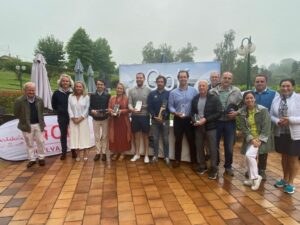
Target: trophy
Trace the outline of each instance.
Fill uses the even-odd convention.
[[[193,124],[196,124],[200,122],[200,118],[199,114],[195,114],[192,116],[192,120]]]
[[[183,102],[180,106],[180,112],[182,115],[183,118],[185,115],[185,105]]]
[[[120,104],[115,104],[112,111],[112,116],[118,116],[120,113]]]
[[[165,111],[167,107],[167,100],[163,100],[163,102],[162,102],[158,116],[156,117],[155,118],[159,120],[163,120],[163,114]]]
[[[141,111],[142,105],[142,101],[137,101],[134,109],[137,111]]]

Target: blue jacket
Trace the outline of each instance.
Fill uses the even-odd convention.
[[[254,91],[256,99],[256,104],[262,105],[263,106],[269,109],[267,110],[270,111],[271,105],[274,98],[276,94],[277,93],[273,90],[268,88],[266,90],[259,94],[255,89]]]
[[[168,108],[169,91],[164,90],[160,93],[159,91],[155,90],[153,91],[151,91],[149,95],[147,100],[148,110],[151,115],[152,118],[158,116],[160,110],[161,104],[162,106],[163,101],[167,102],[167,106],[165,111],[163,114],[163,118],[166,120],[170,119],[169,118],[169,113],[170,115]]]

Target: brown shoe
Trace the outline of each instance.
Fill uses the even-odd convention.
[[[76,150],[73,149],[71,150],[72,154],[72,158],[76,159],[77,157],[77,155]]]
[[[98,161],[100,158],[100,154],[96,154],[94,158],[94,161]]]
[[[31,168],[35,163],[36,165],[36,161],[29,161],[27,165],[27,168]]]
[[[41,160],[39,160],[39,165],[41,166],[45,166],[45,160],[43,159]]]
[[[175,161],[172,163],[172,167],[175,168],[176,168],[180,166],[180,162],[179,161]]]
[[[106,155],[104,154],[102,154],[102,161],[106,161]]]

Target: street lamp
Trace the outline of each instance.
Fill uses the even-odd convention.
[[[24,66],[16,65],[16,69],[18,77],[18,79],[20,83],[20,88],[22,91],[23,86],[22,88],[23,85],[22,84],[22,70],[24,72],[26,70],[26,66],[22,65]]]
[[[247,68],[246,66],[247,72],[247,90],[251,89],[250,88],[250,74],[251,70],[250,61],[250,54],[254,52],[256,48],[254,44],[253,44],[251,40],[251,35],[248,39],[248,37],[243,38],[241,42],[241,46],[237,49],[237,52],[239,55],[247,57]],[[246,39],[248,42],[248,43],[245,47],[243,43]]]

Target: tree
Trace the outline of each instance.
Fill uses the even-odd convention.
[[[97,40],[93,42],[92,53],[92,59],[93,59],[92,63],[93,69],[105,74],[110,74],[115,72],[115,62],[112,61],[112,55],[111,57],[112,52],[107,40],[104,38],[98,38]]]
[[[93,43],[89,36],[83,28],[79,28],[73,35],[69,41],[66,47],[69,59],[69,65],[74,68],[77,58],[80,58],[81,62],[82,63],[84,68],[87,69],[90,64],[92,64],[93,60],[93,54],[92,49]]]
[[[64,45],[62,41],[60,41],[57,39],[52,35],[50,36],[46,36],[45,38],[41,38],[38,42],[35,50],[35,54],[40,53],[44,56],[48,65],[57,66],[61,66],[64,62],[64,58],[65,52],[63,49]]]
[[[236,60],[235,67],[232,71],[234,75],[234,79],[233,80],[234,84],[240,85],[247,84],[247,59],[244,57]],[[258,68],[259,67],[255,66],[256,62],[256,58],[254,55],[250,55],[250,66],[251,70],[250,77],[250,83],[252,86],[255,75],[258,73]]]
[[[237,54],[236,50],[235,50],[233,42],[234,42],[235,38],[235,32],[234,30],[230,30],[224,34],[224,41],[221,42],[216,44],[216,49],[215,47],[214,52],[216,56],[216,60],[220,61],[221,63],[221,72],[228,71],[233,71],[235,67]]]
[[[198,48],[194,46],[192,46],[192,44],[188,42],[186,47],[184,47],[178,50],[175,57],[175,61],[184,62],[192,62],[195,60],[193,59],[195,52],[196,52]]]
[[[174,62],[174,56],[175,54],[171,46],[170,46],[165,43],[159,46],[161,47],[157,48],[154,48],[153,43],[154,42],[148,42],[142,51],[143,59],[143,63],[153,63],[170,62]]]

